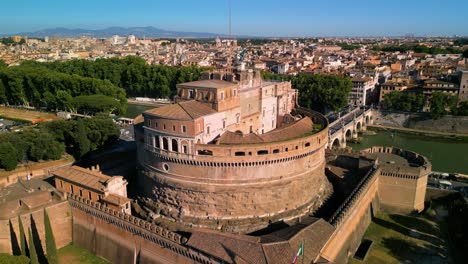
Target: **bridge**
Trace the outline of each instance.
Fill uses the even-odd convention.
[[[346,142],[354,138],[357,138],[358,132],[366,130],[368,124],[372,124],[374,120],[373,119],[373,112],[371,107],[367,107],[365,108],[361,108],[347,109],[337,113],[330,114],[326,116],[330,122],[329,129],[329,142],[327,147],[331,149],[334,148],[346,148]]]

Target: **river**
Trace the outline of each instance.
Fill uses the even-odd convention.
[[[155,108],[155,106],[151,106],[132,104],[128,103],[127,106],[127,110],[125,116],[125,117],[130,118],[134,118],[139,115],[146,110],[150,109]]]
[[[364,135],[361,144],[356,144],[348,143],[347,145],[356,150],[358,150],[372,146],[393,146],[404,149],[413,151],[425,156],[431,161],[433,170],[437,171],[453,173],[461,173],[468,174],[468,142],[460,140],[455,140],[422,136],[395,132],[393,137],[393,132],[387,131],[377,131],[377,135]]]

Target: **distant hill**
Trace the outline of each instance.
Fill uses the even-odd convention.
[[[69,28],[58,27],[41,30],[33,32],[22,32],[14,34],[1,34],[4,36],[21,35],[19,36],[38,37],[52,36],[65,37],[77,37],[86,36],[99,38],[100,37],[106,38],[115,35],[126,36],[132,34],[139,38],[145,37],[156,38],[214,38],[218,36],[223,37],[227,36],[223,34],[219,34],[203,32],[195,32],[173,31],[165,30],[149,26],[147,27],[110,27],[103,29],[99,29],[95,30],[91,29]]]

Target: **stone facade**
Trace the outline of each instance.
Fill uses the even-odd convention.
[[[425,157],[413,152],[391,147],[373,147],[362,151],[362,153],[374,155],[378,158],[385,154],[395,155],[395,157],[400,157],[407,162],[403,165],[397,161],[388,161],[386,158],[378,163],[381,170],[381,174],[379,182],[379,195],[382,209],[386,209],[393,212],[408,213],[415,211],[420,213],[424,208],[425,195],[428,176],[431,171],[431,164]]]
[[[328,122],[320,113],[296,107],[297,91],[292,89],[289,82],[268,82],[261,80],[258,72],[241,72],[237,74],[208,74],[205,80],[178,85],[178,95],[176,104],[148,111],[143,114],[144,122],[135,125],[135,137],[137,142],[139,162],[142,168],[141,187],[146,196],[155,201],[156,215],[175,220],[187,225],[224,230],[232,232],[248,232],[266,226],[269,222],[298,217],[314,211],[332,194],[332,188],[324,174],[325,158],[325,147],[328,141]]]

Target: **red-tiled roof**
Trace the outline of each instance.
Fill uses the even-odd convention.
[[[176,86],[181,86],[199,88],[224,88],[236,85],[235,83],[229,82],[222,80],[198,80],[200,81],[195,81],[184,83],[179,84]]]
[[[144,112],[144,113],[161,117],[173,119],[184,120],[193,120],[203,116],[211,114],[216,113],[216,111],[206,104],[193,100],[191,101],[186,101],[161,107],[148,110]]]
[[[96,171],[92,171],[78,166],[73,166],[71,167],[63,167],[56,170],[52,172],[52,174],[68,181],[82,185],[90,188],[96,190],[105,191],[107,182],[113,178]]]
[[[313,131],[313,122],[309,117],[305,117],[296,122],[292,123],[280,128],[276,129],[264,134],[259,135],[252,133],[244,135],[240,133],[234,132],[225,132],[219,139],[217,144],[251,144],[267,142],[274,142],[281,141],[298,137]]]

